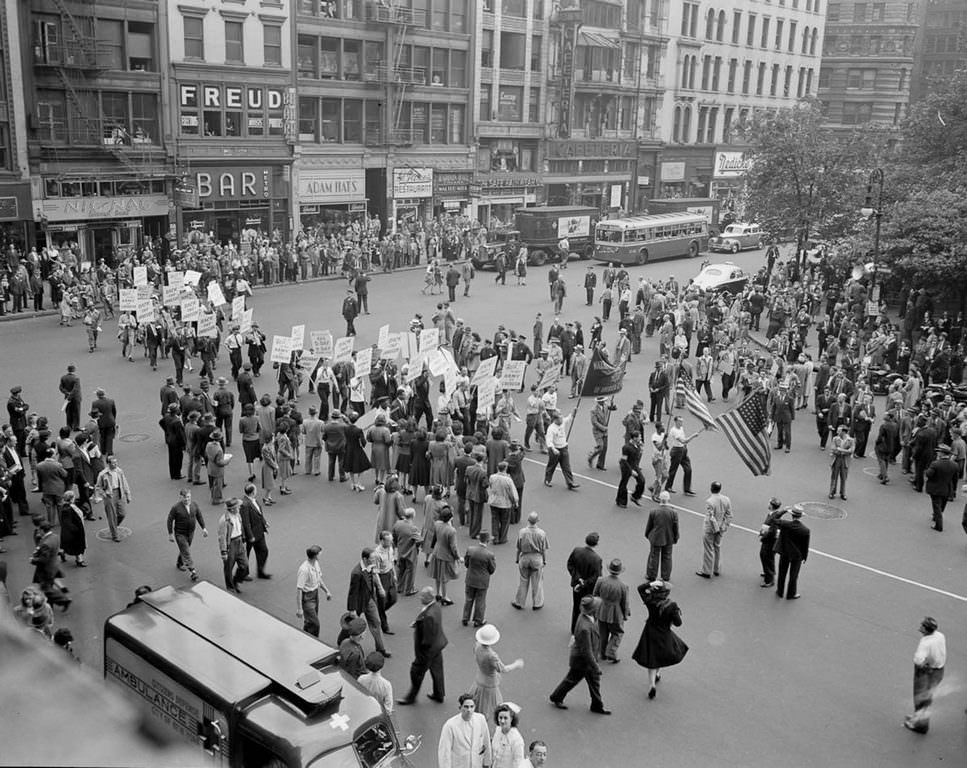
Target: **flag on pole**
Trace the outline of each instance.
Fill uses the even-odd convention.
[[[676,387],[676,396],[683,399],[688,410],[691,414],[701,421],[706,428],[717,429],[714,419],[706,406],[702,401],[690,382],[686,377],[678,376]]]
[[[592,351],[584,381],[581,390],[581,396],[602,396],[613,395],[621,391],[625,372],[623,367],[615,365],[603,357],[599,347],[595,346]]]
[[[768,422],[766,411],[766,393],[759,391],[750,395],[737,407],[720,416],[716,420],[735,451],[755,476],[770,474],[771,448],[767,430]]]

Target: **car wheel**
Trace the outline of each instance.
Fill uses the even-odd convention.
[[[757,247],[759,249],[761,249],[765,247],[765,241],[760,239],[758,242]]]
[[[532,266],[542,266],[546,263],[547,259],[546,253],[542,250],[535,250],[529,254],[529,261]]]
[[[699,243],[693,239],[689,244],[688,249],[688,257],[693,258],[699,254]]]
[[[647,264],[649,256],[647,249],[642,249],[636,256],[636,265],[641,266]]]
[[[593,255],[594,251],[594,247],[591,245],[587,245],[581,253],[580,258],[582,260],[586,260],[590,259]]]
[[[730,246],[730,250],[732,254],[734,254],[738,253],[740,249],[739,246],[738,242],[733,242]]]

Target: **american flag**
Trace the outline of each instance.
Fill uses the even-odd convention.
[[[706,428],[716,429],[715,421],[707,407],[701,400],[698,394],[687,379],[683,377],[679,377],[676,386],[676,395],[683,398],[687,408],[691,414],[701,421]]]
[[[760,391],[752,394],[739,405],[716,419],[730,443],[743,461],[756,476],[770,474],[771,448],[767,431],[768,421],[766,413],[766,394]]]

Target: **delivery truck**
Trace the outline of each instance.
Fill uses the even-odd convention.
[[[341,667],[338,650],[203,580],[186,587],[165,587],[147,594],[106,621],[104,637],[104,675],[109,684],[117,687],[144,712],[152,730],[186,742],[197,748],[198,764],[238,768],[411,768],[407,758],[419,745],[419,738],[409,737],[401,744],[390,715]]]
[[[582,206],[535,206],[516,209],[513,229],[491,231],[487,244],[479,250],[475,268],[492,267],[499,251],[503,251],[508,257],[508,269],[512,272],[518,246],[523,244],[528,250],[528,265],[541,266],[550,261],[561,261],[558,243],[565,238],[569,244],[569,258],[588,259],[594,254],[594,228],[601,215],[597,208]]]

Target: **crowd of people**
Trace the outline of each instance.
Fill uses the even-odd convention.
[[[417,313],[407,327],[413,334],[435,327],[448,376],[432,375],[429,360],[374,356],[369,370],[357,369],[358,349],[348,361],[319,357],[307,366],[301,349],[271,366],[274,385],[256,382],[266,362],[265,335],[254,321],[246,332],[226,310],[240,285],[257,279],[275,245],[258,244],[254,271],[240,278],[233,251],[201,240],[167,262],[142,254],[156,307],[155,319],[144,323],[125,311],[118,316],[120,355],[133,361],[132,345],[140,343],[153,370],[167,357],[173,368],[159,394],[170,479],[183,482],[166,527],[177,548],[175,567],[198,579],[190,548],[197,529],[209,535],[193,486],[208,485],[211,505],[223,508],[216,527],[226,589],[242,594],[256,552],[256,578],[269,579],[266,508],[301,489],[291,479],[301,472],[316,484],[326,452],[328,482],[362,494],[371,475],[376,520],[352,574],[337,642],[346,668],[392,712],[394,697],[381,668],[391,654],[385,643],[399,599],[419,595],[409,691],[394,704],[413,705],[427,671],[433,682],[430,699],[444,701],[443,610],[456,602],[447,589],[465,567],[462,625],[476,628],[476,683],[459,701],[460,712],[444,725],[439,744],[439,765],[543,766],[548,746],[535,740],[525,759],[516,706],[503,700],[500,676],[523,666],[522,659],[505,665],[494,650],[501,632],[485,618],[490,576],[512,557],[520,577],[513,608],[541,610],[548,537],[536,512],[525,514],[525,455],[536,450],[548,457],[542,482],[550,487],[559,466],[569,490],[578,491],[567,447],[577,408],[567,413],[558,397],[561,378],[572,400],[580,395],[591,355],[624,370],[644,356],[657,357],[648,378],[648,409],[642,397],[622,419],[617,505],[640,504],[647,485],[655,506],[645,531],[653,552],[639,594],[649,615],[632,658],[649,672],[649,698],[655,698],[662,669],[681,662],[689,648],[671,629],[684,623],[681,607],[668,596],[679,524],[670,500],[681,472],[683,495],[695,496],[687,444],[698,435],[685,430],[683,384],[708,400],[738,401],[764,391],[777,450],[791,451],[796,412],[813,407],[822,450],[832,437],[832,487],[845,501],[849,459],[863,456],[877,415],[872,402],[881,368],[897,372],[888,385],[886,412],[874,445],[884,483],[901,452],[915,490],[928,490],[935,529],[964,472],[964,404],[951,392],[936,400],[927,384],[947,384],[935,374],[936,358],[963,359],[960,320],[933,319],[928,296],[910,294],[900,326],[883,311],[867,317],[867,280],[775,259],[738,293],[712,293],[673,279],[651,282],[613,264],[581,277],[586,307],[601,308],[584,329],[559,265],[548,268],[550,322],[537,312],[532,328],[520,331],[498,324],[492,335],[464,324],[451,307],[458,286],[475,278],[450,264],[450,301],[440,301],[428,324]],[[58,384],[65,400],[63,428],[29,408],[18,385],[10,391],[0,487],[0,536],[16,535],[21,516],[34,521],[34,585],[23,591],[18,612],[24,622],[53,637],[53,605],[67,611],[71,603],[62,567],[68,556],[86,568],[84,524],[102,507],[114,542],[130,533],[122,524],[133,492],[114,452],[117,407],[102,389],[83,420],[80,377],[72,364]],[[604,566],[594,531],[568,557],[573,606],[569,671],[548,697],[558,709],[581,679],[589,686],[592,712],[609,715],[600,691],[601,662],[615,663],[629,608],[620,559]],[[772,501],[762,529],[762,583],[789,599],[799,599],[798,576],[810,548],[801,509]],[[703,579],[720,574],[722,540],[731,522],[731,503],[715,481],[705,504]],[[168,274],[193,269],[202,275],[188,290],[215,317],[216,335],[198,338],[199,321],[181,321],[179,309],[163,305]],[[318,547],[310,547],[297,577],[298,613],[306,631],[319,637],[318,595],[334,596],[322,578]],[[368,304],[367,268],[388,265],[386,252],[369,263],[361,248],[342,308],[348,335]],[[589,415],[594,447],[587,466],[606,471],[613,398],[597,397]],[[448,259],[433,226],[400,235],[392,259]],[[493,357],[498,379],[509,361],[526,360],[531,383],[502,387],[486,398],[474,373]],[[234,437],[241,439],[247,478],[237,496],[223,497]],[[226,265],[235,285],[222,283],[226,304],[212,306],[208,285],[224,278]],[[133,286],[133,271],[121,263],[115,274],[119,287]],[[416,588],[421,560],[434,586]],[[185,381],[197,356],[202,364],[197,385]],[[464,527],[473,544],[461,553],[457,530]],[[359,639],[369,631],[376,651],[366,655]],[[649,444],[653,483],[642,465]],[[44,505],[30,504],[27,481]],[[303,386],[311,403],[303,412]],[[519,407],[514,394],[527,391]]]

